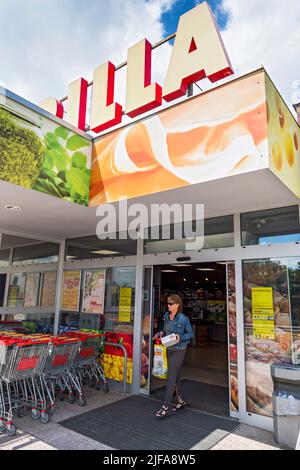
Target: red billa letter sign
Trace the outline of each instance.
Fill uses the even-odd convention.
[[[118,124],[122,122],[122,106],[114,102],[115,67],[111,62],[106,62],[106,63],[98,67],[94,72],[93,90],[91,114],[90,123],[90,127],[93,132],[98,133]]]
[[[64,107],[62,103],[56,99],[52,97],[49,97],[39,104],[40,107],[44,109],[50,113],[55,115],[57,117],[63,119],[64,117]]]
[[[88,90],[88,82],[82,78],[80,78],[69,85],[68,90],[68,122],[81,130],[85,131],[86,125],[87,94]]]
[[[151,83],[151,69],[152,45],[145,39],[128,49],[125,113],[132,118],[136,117],[161,105],[163,99],[168,102],[185,95],[189,85],[207,77],[213,83],[234,73],[211,10],[207,2],[204,2],[181,16],[168,70],[163,89],[156,83]],[[90,128],[93,132],[98,133],[108,129],[122,122],[122,106],[114,101],[115,67],[110,61],[98,67],[94,72],[93,90],[91,107]],[[68,121],[80,129],[85,130],[86,99],[87,95],[87,81],[80,79],[69,86]],[[59,117],[63,118],[63,105],[53,98],[44,101],[40,106]]]
[[[207,77],[212,83],[234,73],[228,57],[209,5],[205,2],[181,16],[172,54],[165,83],[163,89],[163,99],[169,102],[186,94],[189,85]]]
[[[155,83],[151,85],[151,70],[152,48],[151,44],[145,39],[128,49],[126,92],[126,114],[133,118],[162,105],[162,87]]]

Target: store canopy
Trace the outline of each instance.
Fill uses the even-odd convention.
[[[96,208],[89,208],[67,202],[53,197],[4,182],[0,182],[0,197],[2,201],[0,211],[1,225],[1,232],[18,234],[24,237],[34,238],[51,241],[58,241],[65,238],[72,238],[91,235],[95,234],[97,223],[99,219],[96,215]],[[151,204],[173,204],[179,202],[183,204],[194,203],[205,204],[205,218],[232,214],[238,212],[248,212],[268,208],[294,205],[299,203],[298,199],[270,170],[262,170],[253,173],[236,176],[191,186],[187,188],[182,188],[128,201],[128,207],[137,202],[145,204],[148,209]],[[7,204],[21,207],[22,211],[7,210],[3,207]],[[117,203],[113,204],[117,209]]]

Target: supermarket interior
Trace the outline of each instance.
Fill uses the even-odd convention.
[[[181,377],[184,381],[193,408],[203,410],[229,415],[228,344],[226,263],[222,262],[215,263],[193,264],[178,264],[156,267],[160,278],[159,293],[159,305],[154,306],[154,333],[163,328],[162,318],[167,309],[167,297],[171,294],[179,294],[183,300],[183,312],[190,320],[194,333],[194,338],[187,352],[181,372]],[[161,396],[165,386],[159,379],[152,377],[151,382],[151,392],[157,397]],[[215,400],[210,400],[213,394]]]

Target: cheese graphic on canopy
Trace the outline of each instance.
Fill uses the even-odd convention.
[[[269,78],[267,78],[266,85],[267,94],[268,120],[268,135],[270,162],[270,168],[274,173],[296,196],[300,198],[300,156],[299,152],[300,132],[299,126],[293,116]]]

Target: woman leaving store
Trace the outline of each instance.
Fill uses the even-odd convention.
[[[182,312],[183,309],[182,300],[180,296],[174,294],[169,296],[167,300],[169,310],[164,316],[164,324],[163,331],[159,332],[154,338],[155,339],[170,335],[175,333],[177,338],[177,343],[174,345],[167,348],[168,372],[168,378],[164,404],[160,410],[156,413],[156,416],[162,419],[167,416],[175,389],[176,391],[178,402],[172,411],[177,411],[184,408],[186,405],[182,388],[182,383],[180,377],[180,370],[182,366],[186,352],[187,347],[189,343],[193,338],[194,334],[189,320]]]

